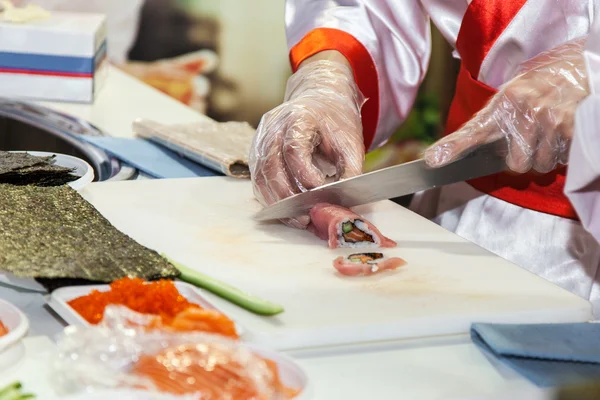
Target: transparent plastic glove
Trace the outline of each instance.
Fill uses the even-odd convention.
[[[265,206],[290,196],[323,185],[329,175],[339,180],[362,174],[365,153],[360,112],[364,99],[355,83],[352,71],[343,64],[327,60],[319,60],[303,65],[288,81],[284,103],[264,115],[257,129],[249,159],[249,163],[255,196]],[[292,227],[305,228],[309,221],[309,216],[282,221]]]
[[[459,159],[478,147],[502,138],[506,139],[508,152],[506,159],[507,166],[515,172],[524,173],[532,169],[541,173],[551,172],[559,164],[567,164],[570,144],[573,135],[575,111],[578,103],[588,95],[589,91],[583,54],[583,46],[585,42],[584,38],[569,42],[536,57],[522,64],[519,75],[504,85],[485,107],[460,129],[435,143],[424,153],[425,160],[431,167],[439,167]]]

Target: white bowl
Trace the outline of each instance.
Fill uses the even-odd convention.
[[[267,358],[275,362],[279,369],[280,378],[283,384],[289,387],[301,389],[301,393],[293,399],[295,400],[308,400],[313,398],[313,389],[306,373],[303,368],[298,365],[295,360],[285,355],[274,350],[268,349],[264,347],[255,345],[251,343],[245,342],[244,345],[250,350],[263,358]]]
[[[20,341],[26,334],[29,328],[29,322],[26,316],[14,305],[4,300],[0,299],[0,320],[9,331],[6,335],[0,337],[0,354]]]
[[[10,152],[19,153],[26,152],[34,156],[43,157],[55,156],[55,165],[57,165],[68,168],[75,168],[73,174],[80,178],[67,184],[75,190],[79,191],[88,184],[92,182],[94,178],[94,170],[87,162],[79,158],[72,156],[58,153],[34,151],[12,151]]]

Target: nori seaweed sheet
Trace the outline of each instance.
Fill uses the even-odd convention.
[[[180,272],[156,252],[141,245],[114,227],[96,209],[69,186],[48,187],[22,186],[0,184],[0,269],[10,272],[18,276],[36,278],[48,287],[59,287],[69,283],[109,282],[127,276],[150,280],[162,278],[176,278]]]
[[[54,157],[40,157],[31,155],[27,153],[13,153],[4,151],[0,151],[0,174],[2,174],[13,171],[19,169],[50,162]]]
[[[19,170],[0,175],[0,183],[19,185],[52,186],[58,186],[63,185],[77,179],[77,177],[71,174],[70,171],[63,171],[61,167],[53,165],[41,167],[38,170],[32,173],[23,173]]]
[[[78,177],[72,173],[75,169],[54,165],[55,160],[55,156],[45,157],[39,157],[31,155],[27,153],[13,153],[0,151],[0,183],[7,183],[15,185],[59,186],[78,179]]]

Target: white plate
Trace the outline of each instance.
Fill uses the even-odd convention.
[[[12,151],[10,152],[19,153],[26,152],[34,156],[43,157],[47,157],[55,155],[55,165],[57,165],[68,168],[75,168],[74,174],[80,178],[67,184],[72,187],[72,188],[79,191],[88,184],[92,182],[94,178],[94,172],[92,167],[85,161],[79,158],[72,156],[58,153],[33,151]]]
[[[281,382],[288,387],[301,389],[301,393],[293,399],[295,400],[303,400],[312,399],[313,395],[312,388],[309,380],[305,372],[293,359],[275,351],[256,345],[249,343],[245,343],[245,346],[253,352],[262,357],[274,361],[278,366]]]
[[[9,331],[6,335],[0,337],[0,354],[20,341],[26,334],[29,328],[29,322],[26,316],[14,305],[4,300],[0,299],[0,320]]]
[[[110,285],[86,285],[82,286],[74,286],[64,287],[53,291],[47,304],[55,311],[70,325],[78,325],[89,326],[92,325],[88,322],[67,303],[76,298],[89,294],[92,290],[107,291],[110,289]],[[189,302],[197,304],[204,308],[216,310],[226,315],[226,314],[204,298],[200,289],[185,282],[176,281],[175,285],[182,296],[186,298]],[[235,322],[236,330],[241,337],[245,330],[232,318],[228,316]]]

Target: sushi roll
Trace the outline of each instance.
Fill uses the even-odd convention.
[[[333,265],[336,270],[343,275],[348,276],[366,276],[373,275],[380,272],[388,270],[393,270],[406,264],[406,261],[398,257],[386,259],[382,253],[357,253],[344,257],[340,256],[334,260]]]
[[[396,246],[396,242],[386,237],[372,224],[357,214],[346,208],[329,204],[318,204],[310,210],[311,223],[308,228],[310,231],[323,240],[328,240],[329,248],[390,248]]]

